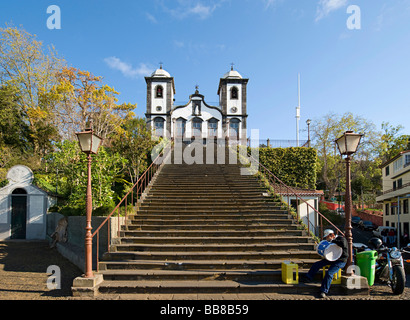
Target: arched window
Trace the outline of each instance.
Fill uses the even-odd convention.
[[[176,137],[183,138],[185,135],[186,124],[186,120],[182,118],[178,118],[176,122]]]
[[[161,85],[157,85],[159,86],[156,86],[155,91],[155,97],[158,98],[163,98],[163,87]]]
[[[231,139],[235,139],[239,140],[239,126],[240,120],[234,118],[230,120],[229,125],[229,135]]]
[[[202,133],[202,119],[198,118],[194,118],[192,121],[192,135],[195,137],[201,137]]]
[[[163,137],[164,135],[164,126],[165,120],[162,118],[158,117],[154,119],[154,135],[158,137]]]
[[[231,92],[231,99],[238,99],[238,88],[236,87],[232,87]]]
[[[212,138],[216,138],[218,135],[218,120],[214,118],[213,118],[208,121],[208,136]]]

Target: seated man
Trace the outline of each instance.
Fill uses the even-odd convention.
[[[348,259],[348,246],[347,242],[345,238],[341,236],[336,237],[332,229],[328,229],[324,231],[324,237],[326,241],[334,243],[343,249],[342,255],[338,260],[334,261],[330,261],[323,259],[314,263],[308,273],[302,279],[303,282],[312,281],[316,273],[325,266],[330,265],[330,266],[326,273],[321,285],[320,292],[320,297],[325,298],[330,288],[333,277],[339,270],[345,266]]]

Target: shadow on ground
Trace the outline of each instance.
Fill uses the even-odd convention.
[[[82,274],[81,270],[59,254],[56,249],[50,249],[48,242],[44,241],[33,242],[29,241],[5,241],[0,243],[0,300],[11,300],[52,299],[64,299],[72,296],[71,292],[71,288],[74,278]],[[47,280],[51,274],[47,274],[47,268],[52,265],[60,267],[61,277],[61,289],[51,290],[47,288]]]

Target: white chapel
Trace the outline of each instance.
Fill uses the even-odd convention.
[[[184,105],[174,105],[175,85],[174,79],[168,72],[163,69],[161,64],[160,68],[153,72],[151,76],[145,78],[147,85],[147,107],[146,116],[148,124],[155,135],[169,138],[186,140],[201,139],[215,139],[246,140],[247,104],[247,84],[249,79],[243,78],[233,67],[220,79],[217,93],[219,97],[219,106],[208,105],[205,101],[204,96],[199,93],[198,86],[195,92],[189,98],[189,102]]]

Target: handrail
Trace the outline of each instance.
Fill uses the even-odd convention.
[[[161,164],[157,164],[159,158],[163,156],[163,152],[168,149],[168,152],[164,158],[168,156],[169,152],[171,152],[172,146],[169,150],[166,145],[161,152],[151,164],[139,178],[136,183],[132,186],[126,194],[120,201],[117,205],[107,217],[93,233],[91,237],[97,236],[96,244],[97,244],[96,252],[97,262],[97,273],[99,270],[99,233],[102,227],[108,222],[107,240],[107,244],[108,252],[110,252],[110,232],[111,234],[110,225],[110,219],[117,211],[117,217],[118,233],[120,230],[120,206],[124,203],[125,218],[124,225],[127,221],[127,206],[129,202],[128,198],[131,194],[131,199],[130,203],[133,208],[138,205],[138,201],[151,181],[154,176],[157,172]],[[136,195],[134,192],[135,189]]]
[[[287,204],[288,208],[288,213],[290,209],[289,198],[289,194],[291,194],[297,198],[298,199],[303,201],[307,206],[308,232],[310,232],[310,225],[311,223],[313,227],[314,226],[309,220],[309,207],[315,211],[320,217],[321,239],[323,236],[323,223],[322,219],[324,218],[331,226],[335,228],[336,232],[341,234],[345,236],[343,232],[338,228],[322,214],[311,205],[298,195],[296,191],[290,187],[286,185],[283,181],[278,178],[268,169],[256,159],[251,155],[247,155],[251,158],[250,159],[257,163],[259,168],[261,168],[277,181],[279,182],[280,188],[284,187],[287,190],[288,198]],[[276,185],[273,185],[270,183],[277,184],[269,178],[268,179],[269,183],[274,189],[276,194]],[[265,175],[264,171],[262,173]]]

